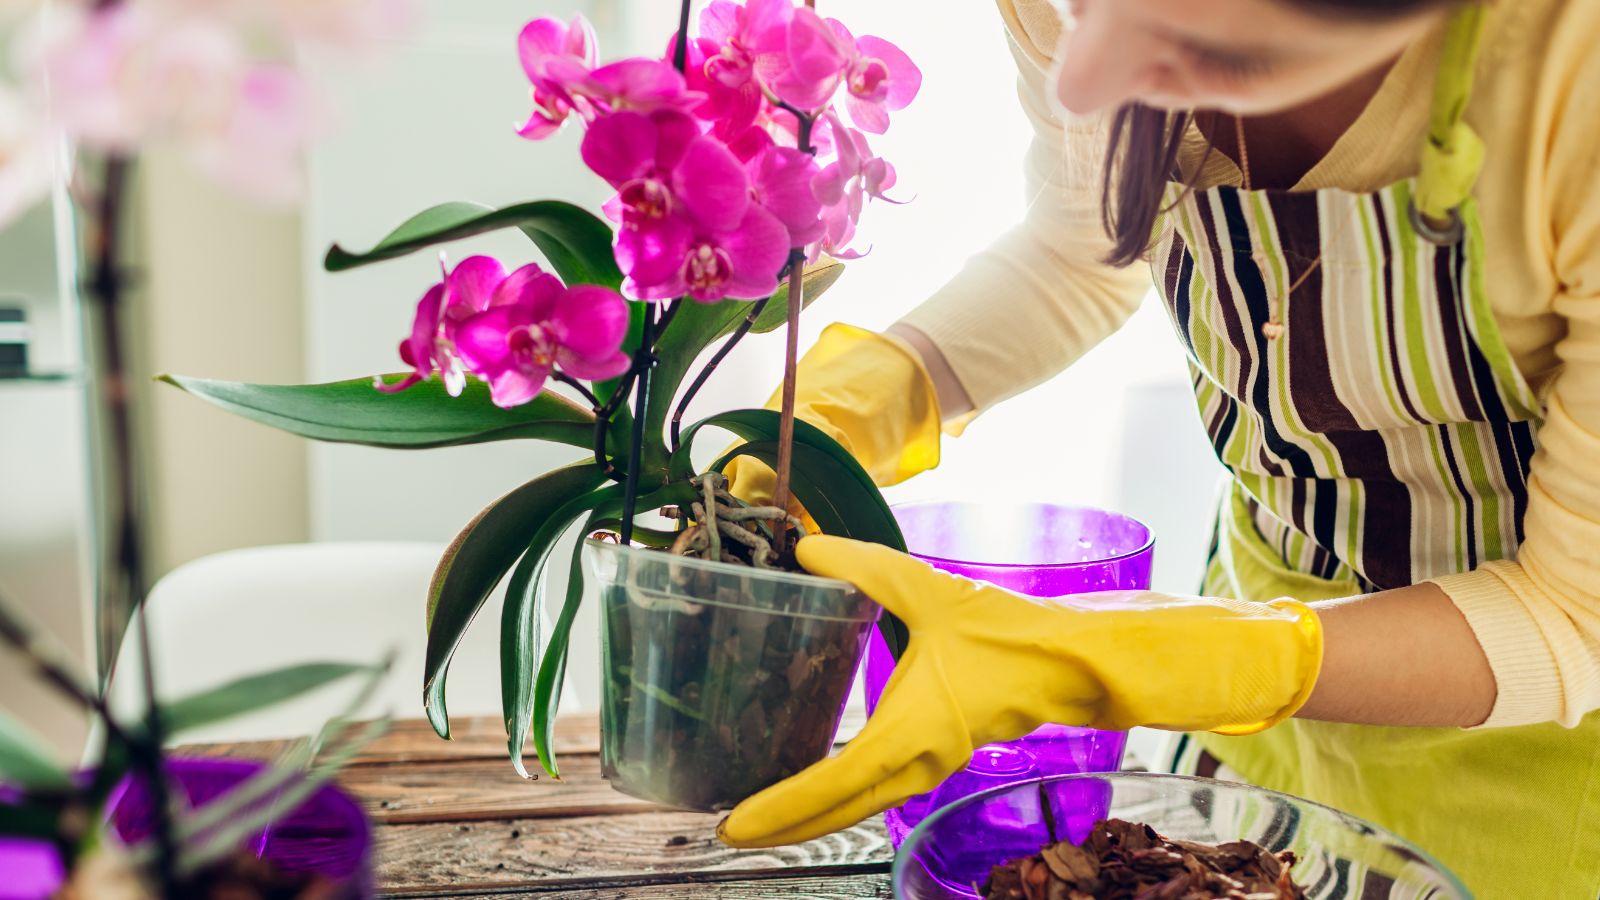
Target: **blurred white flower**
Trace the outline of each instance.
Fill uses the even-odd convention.
[[[315,91],[292,64],[295,37],[256,27],[235,17],[232,4],[187,0],[137,0],[102,10],[71,9],[52,17],[35,41],[26,70],[49,119],[82,147],[128,154],[153,144],[176,144],[208,175],[259,201],[288,201],[299,192],[305,148],[324,131],[328,116]],[[273,4],[257,2],[238,15],[255,15]]]
[[[54,177],[53,152],[55,145],[37,114],[14,89],[0,83],[0,229],[48,195]]]
[[[307,46],[322,45],[345,51],[369,51],[401,38],[410,32],[419,14],[419,0],[234,0],[236,5],[254,7],[263,11],[271,25],[292,40]]]
[[[304,149],[327,129],[328,109],[296,64],[304,51],[328,51],[345,58],[361,56],[405,35],[415,21],[419,0],[130,0],[100,9],[86,0],[62,0],[47,6],[39,0],[0,0],[0,25],[30,10],[36,13],[17,54],[25,104],[13,92],[0,114],[0,208],[22,193],[11,184],[50,160],[24,132],[55,125],[77,146],[104,152],[132,153],[155,144],[176,144],[207,174],[258,200],[291,200],[301,187]]]

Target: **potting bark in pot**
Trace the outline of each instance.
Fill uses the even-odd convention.
[[[878,607],[848,584],[775,570],[776,553],[770,549],[773,521],[759,519],[721,489],[719,475],[702,481],[717,488],[711,515],[702,502],[692,507],[693,522],[676,537],[672,551],[644,550],[593,540],[585,550],[588,574],[598,589],[603,617],[602,765],[605,776],[621,791],[665,804],[703,810],[725,810],[753,792],[786,778],[827,755]]]
[[[544,260],[513,268],[483,255],[443,264],[443,279],[424,290],[401,355],[410,372],[337,384],[273,386],[173,378],[172,383],[232,411],[313,439],[407,449],[526,438],[581,447],[590,458],[540,475],[493,503],[462,531],[441,561],[428,595],[424,706],[437,733],[449,738],[444,675],[464,632],[499,583],[510,575],[501,620],[502,703],[511,759],[520,773],[528,733],[545,771],[559,775],[552,736],[574,618],[587,590],[603,605],[606,681],[604,748],[607,774],[621,790],[681,806],[719,810],[826,755],[876,607],[843,585],[792,571],[797,528],[785,512],[792,492],[823,532],[905,548],[898,527],[868,473],[831,437],[794,418],[799,313],[838,278],[864,206],[894,186],[894,170],[868,143],[918,91],[921,74],[901,50],[788,0],[711,0],[692,35],[688,1],[668,59],[636,58],[599,66],[594,32],[584,19],[530,21],[516,41],[535,105],[520,135],[537,141],[580,119],[583,161],[615,190],[602,219],[564,201],[532,201],[498,209],[457,202],[423,211],[364,252],[328,251],[329,270],[353,268],[503,228],[527,235]],[[686,407],[739,339],[787,325],[782,409],[727,411],[680,429]],[[730,431],[776,473],[773,507],[751,510],[690,459],[695,437],[707,425]],[[540,587],[556,541],[575,527],[620,543],[587,547],[593,563],[586,578],[575,554],[565,595],[549,635],[541,634]],[[635,522],[648,512],[674,513],[676,528],[658,531]],[[904,626],[887,616],[879,624],[894,649],[904,646]],[[697,358],[719,340],[722,344],[685,387]]]

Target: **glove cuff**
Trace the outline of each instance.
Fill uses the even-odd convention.
[[[1226,736],[1241,736],[1258,733],[1274,726],[1292,717],[1306,704],[1314,690],[1321,669],[1324,646],[1324,638],[1320,619],[1314,609],[1292,598],[1279,598],[1264,605],[1294,615],[1294,629],[1293,638],[1299,642],[1298,654],[1299,666],[1295,681],[1297,688],[1286,704],[1260,721],[1245,725],[1224,726],[1213,729],[1214,733]]]

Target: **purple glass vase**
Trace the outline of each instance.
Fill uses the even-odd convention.
[[[930,501],[893,507],[911,554],[942,570],[1032,596],[1051,597],[1110,590],[1149,589],[1155,540],[1149,528],[1128,516],[1104,510],[1046,504],[1006,505]],[[934,811],[977,792],[1042,777],[1115,771],[1120,765],[1127,734],[1050,723],[1016,741],[981,747],[970,764],[929,794],[920,795],[885,813],[890,839],[897,848],[914,826]],[[870,715],[895,665],[881,634],[872,632],[865,663],[865,700]]]
[[[318,789],[292,811],[276,819],[270,827],[249,837],[243,845],[286,872],[313,872],[326,877],[342,888],[337,897],[374,898],[370,825],[359,804],[341,790],[329,784]],[[66,877],[59,855],[48,843],[23,840],[0,840],[0,871],[9,875],[0,881],[0,900],[41,900],[54,894]],[[265,768],[263,763],[248,760],[175,758],[165,761],[169,780],[186,808],[200,807],[227,794]],[[154,808],[148,784],[130,776],[112,792],[107,804],[107,831],[126,845],[151,836]],[[275,802],[270,794],[251,809]]]

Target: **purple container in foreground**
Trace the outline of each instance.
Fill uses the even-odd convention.
[[[1149,528],[1131,517],[1104,510],[1046,504],[1004,505],[929,501],[892,508],[912,555],[944,571],[987,582],[1030,596],[1050,597],[1110,590],[1149,589],[1155,540]],[[1116,771],[1126,745],[1126,732],[1111,732],[1061,725],[1046,725],[1019,740],[980,748],[969,765],[931,793],[915,797],[885,814],[889,835],[896,848],[916,824],[936,810],[977,792],[1042,777]],[[895,665],[880,634],[872,632],[865,664],[865,696],[870,715]]]
[[[245,846],[288,872],[317,872],[343,887],[337,897],[366,899],[375,896],[372,869],[370,824],[358,803],[336,787],[324,786],[264,831],[247,838]],[[0,840],[0,871],[9,875],[0,881],[0,900],[41,900],[55,893],[65,876],[59,857],[47,843],[21,840]],[[170,779],[188,807],[199,807],[218,799],[264,769],[263,763],[245,760],[213,759],[169,759],[166,764]],[[114,790],[108,802],[108,831],[126,845],[140,841],[151,835],[153,806],[147,786],[131,777]],[[270,794],[262,803],[273,802]]]

